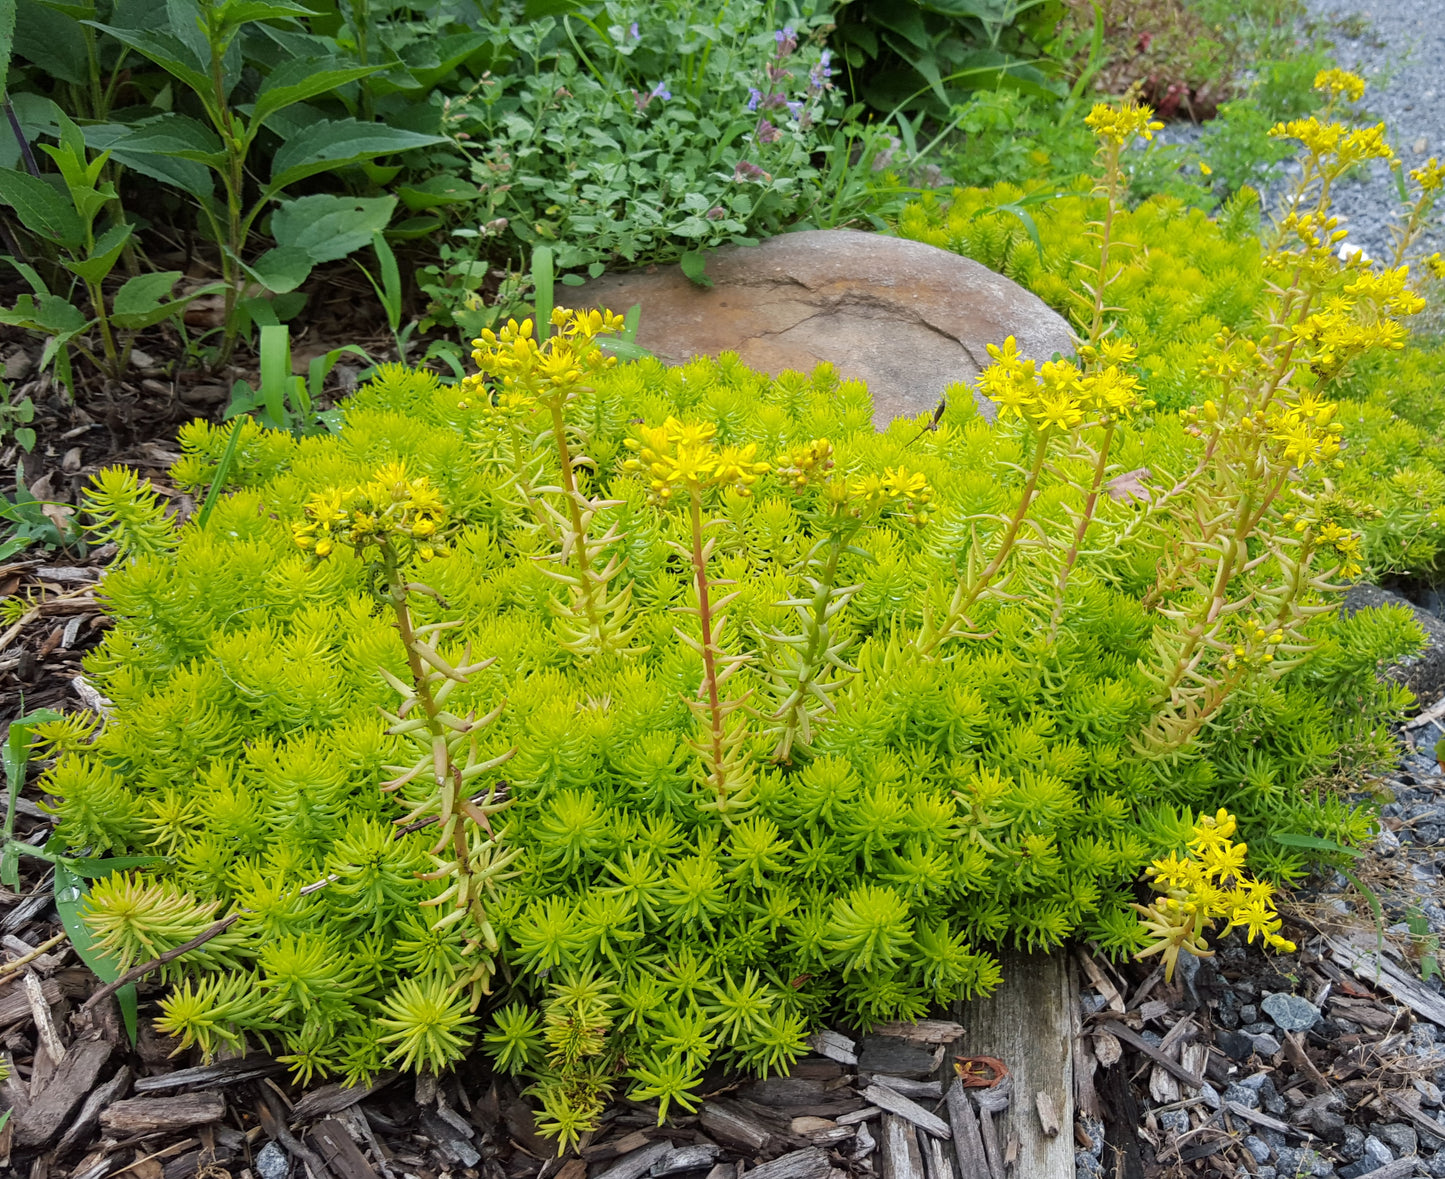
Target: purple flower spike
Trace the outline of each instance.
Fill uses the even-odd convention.
[[[803,109],[803,103],[796,101],[790,101],[786,103],[788,109],[795,119],[800,117]]]
[[[670,91],[663,82],[659,82],[650,93],[649,98],[657,98],[666,101],[671,99],[672,95]]]
[[[741,160],[735,166],[733,179],[735,183],[758,180],[771,181],[771,175],[757,165],[749,161]]]
[[[705,218],[711,221],[716,221],[722,219],[726,214],[725,208],[719,206],[715,206],[706,211]]]
[[[757,140],[761,143],[772,143],[778,141],[783,133],[773,124],[767,118],[759,120],[756,131]]]
[[[629,25],[629,37],[634,40],[640,40],[639,24],[635,21]]]
[[[794,29],[788,25],[775,32],[774,36],[777,47],[776,53],[779,58],[790,55],[796,48],[798,43]]]
[[[750,86],[747,108],[750,112],[756,111],[763,96],[760,90]]]

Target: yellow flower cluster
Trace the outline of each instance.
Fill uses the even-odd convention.
[[[647,473],[654,500],[666,506],[679,488],[692,495],[711,487],[730,487],[744,495],[750,494],[750,486],[771,468],[769,464],[755,460],[756,444],[717,447],[715,443],[716,425],[709,422],[685,424],[669,416],[660,427],[638,426],[639,439],[627,439],[626,445],[636,455],[623,463],[624,469]]]
[[[812,483],[827,474],[834,466],[832,445],[827,438],[812,440],[789,451],[778,465],[777,473],[780,478],[791,486],[794,491],[800,492]]]
[[[1322,162],[1329,160],[1324,169],[1331,177],[1337,177],[1350,167],[1370,159],[1393,160],[1394,153],[1385,137],[1384,123],[1373,126],[1350,129],[1338,122],[1323,122],[1312,116],[1277,124],[1268,133],[1271,137],[1294,139],[1302,143],[1308,152]]]
[[[329,557],[338,545],[350,545],[361,555],[368,549],[402,541],[426,561],[445,551],[437,540],[447,521],[447,511],[434,485],[424,476],[412,478],[400,462],[381,467],[370,482],[347,490],[331,489],[313,496],[305,507],[305,519],[293,525],[293,537],[298,547],[321,558]]]
[[[1302,467],[1311,462],[1323,462],[1334,458],[1339,452],[1343,427],[1333,419],[1338,406],[1314,392],[1304,392],[1294,401],[1276,400],[1266,413],[1263,428],[1268,431],[1280,457],[1292,466]],[[1257,426],[1253,419],[1246,419],[1246,426]]]
[[[1241,664],[1269,664],[1275,661],[1275,650],[1286,638],[1284,630],[1276,626],[1270,627],[1254,619],[1242,623],[1242,642],[1235,644],[1224,665],[1232,671]]]
[[[498,333],[486,328],[474,343],[472,358],[480,371],[461,381],[464,393],[485,395],[484,381],[490,377],[499,383],[498,405],[504,408],[528,408],[539,395],[568,392],[581,384],[586,377],[616,364],[616,358],[596,347],[596,337],[622,330],[623,318],[609,311],[574,311],[559,307],[554,310],[550,321],[555,330],[543,344],[536,339],[533,320],[510,320]]]
[[[1146,872],[1153,889],[1161,894],[1150,906],[1134,905],[1152,942],[1137,957],[1162,956],[1166,980],[1171,979],[1181,951],[1198,956],[1212,956],[1204,937],[1218,919],[1226,921],[1225,931],[1244,927],[1248,943],[1259,935],[1268,948],[1293,953],[1296,945],[1278,934],[1281,924],[1273,902],[1274,889],[1268,883],[1252,879],[1244,872],[1247,844],[1233,842],[1237,821],[1222,807],[1215,816],[1201,815],[1193,827],[1186,857],[1173,854],[1155,861]]]
[[[1408,287],[1409,267],[1404,265],[1378,273],[1371,271],[1361,271],[1354,280],[1343,288],[1344,293],[1359,300],[1368,301],[1391,314],[1408,316],[1418,314],[1427,307],[1426,300]],[[1386,343],[1385,347],[1399,347]],[[1401,328],[1401,339],[1405,335]]]
[[[1360,534],[1332,519],[1296,518],[1292,512],[1284,517],[1287,522],[1293,522],[1294,531],[1307,541],[1319,547],[1331,550],[1341,563],[1335,575],[1347,579],[1358,577],[1363,570],[1362,538]],[[1350,509],[1354,515],[1363,510],[1372,514],[1369,509],[1355,506]]]
[[[1313,81],[1313,88],[1320,93],[1328,94],[1332,98],[1343,96],[1352,102],[1358,102],[1363,96],[1366,86],[1364,79],[1360,76],[1349,71],[1333,68],[1318,72]]]
[[[1114,146],[1122,146],[1138,136],[1151,141],[1153,132],[1163,128],[1163,123],[1154,120],[1152,109],[1129,100],[1116,107],[1103,103],[1095,104],[1091,112],[1085,119],[1085,123],[1101,141]]]
[[[1431,157],[1422,167],[1410,170],[1409,177],[1425,192],[1430,193],[1439,190],[1445,180],[1445,169],[1440,164],[1436,157]]]
[[[889,508],[900,511],[911,522],[919,526],[925,525],[929,519],[929,507],[933,498],[933,491],[924,474],[901,468],[886,468],[882,475],[875,474],[858,476],[847,483],[847,494],[865,510],[880,511]]]
[[[1051,361],[1040,364],[1019,356],[1015,337],[1009,336],[1002,346],[988,345],[988,351],[995,363],[981,373],[978,380],[979,389],[997,405],[1001,417],[1013,416],[1030,421],[1037,429],[1071,429],[1083,423],[1090,414],[1109,420],[1125,416],[1139,405],[1139,381],[1120,366],[1134,358],[1135,350],[1124,342],[1105,341],[1098,350],[1088,349],[1085,359],[1101,361],[1098,367],[1086,372],[1070,361]]]

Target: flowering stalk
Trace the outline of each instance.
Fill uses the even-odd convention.
[[[817,439],[795,449],[779,471],[796,493],[818,486],[821,499],[815,510],[822,535],[802,561],[811,596],[788,599],[778,604],[797,610],[802,625],[799,634],[765,634],[774,651],[768,672],[772,689],[782,699],[769,717],[778,739],[771,756],[777,762],[789,761],[794,743],[810,744],[814,723],[833,708],[831,693],[841,684],[837,674],[857,671],[840,658],[850,639],[836,635],[835,620],[860,586],[837,586],[840,561],[845,553],[868,556],[854,544],[858,533],[888,507],[899,508],[919,527],[927,522],[932,492],[922,474],[891,468],[882,475],[855,477],[831,476],[833,449],[827,439]]]
[[[560,487],[535,487],[526,476],[526,463],[517,462],[518,486],[558,549],[549,559],[570,569],[547,569],[548,574],[568,588],[568,604],[554,602],[562,646],[578,657],[629,652],[632,587],[630,581],[614,593],[610,585],[624,569],[621,557],[606,555],[622,539],[615,525],[596,537],[590,529],[597,512],[617,503],[586,495],[578,486],[576,470],[592,463],[584,453],[574,453],[566,409],[585,387],[584,378],[614,365],[616,360],[596,346],[597,337],[621,329],[622,319],[610,312],[576,312],[557,307],[552,316],[553,333],[540,345],[535,338],[533,320],[511,321],[498,332],[484,330],[472,355],[480,374],[465,379],[464,385],[490,398],[482,382],[489,376],[499,381],[497,409],[509,432],[513,455],[523,454],[516,415],[543,408],[557,458]],[[545,493],[561,497],[563,511],[544,498]]]
[[[751,772],[746,760],[747,724],[732,719],[746,703],[748,696],[724,698],[724,685],[751,657],[748,653],[730,654],[721,647],[720,639],[727,620],[722,611],[736,598],[736,592],[713,600],[713,588],[726,583],[708,578],[708,566],[716,540],[706,535],[710,523],[704,519],[704,493],[729,488],[743,495],[770,466],[754,460],[756,445],[716,447],[716,427],[712,423],[684,424],[670,417],[659,427],[639,426],[639,437],[626,442],[636,456],[624,462],[624,469],[646,474],[654,501],[665,507],[675,502],[681,489],[690,525],[690,544],[669,543],[691,565],[698,606],[678,608],[699,620],[699,640],[678,628],[678,638],[703,658],[703,673],[697,696],[686,701],[700,723],[701,735],[692,745],[702,765],[701,780],[710,797],[699,806],[727,816],[750,804]]]
[[[1324,389],[1358,354],[1402,347],[1405,330],[1395,317],[1415,314],[1425,303],[1407,287],[1404,267],[1377,273],[1338,260],[1334,251],[1345,235],[1330,214],[1330,185],[1361,160],[1392,158],[1381,127],[1353,129],[1313,118],[1275,126],[1272,136],[1298,139],[1305,147],[1300,177],[1276,246],[1265,258],[1276,302],[1273,318],[1258,341],[1221,335],[1210,371],[1219,394],[1181,416],[1213,461],[1196,465],[1196,479],[1169,504],[1155,503],[1147,515],[1181,537],[1180,557],[1147,600],[1174,625],[1156,630],[1153,717],[1141,740],[1144,751],[1166,755],[1190,741],[1250,675],[1276,676],[1293,661],[1276,661],[1274,649],[1299,656],[1310,648],[1302,629],[1309,618],[1332,608],[1330,577],[1356,577],[1361,570],[1359,537],[1340,520],[1359,517],[1358,508],[1307,488],[1325,466],[1338,466],[1341,429]],[[1364,82],[1339,71],[1323,71],[1315,85],[1330,96],[1326,113],[1342,95],[1358,100]],[[1311,562],[1321,555],[1333,563],[1328,574],[1311,573]],[[1317,185],[1313,206],[1305,209],[1307,191]],[[1305,518],[1298,520],[1291,504],[1303,505]]]
[[[433,636],[459,624],[454,621],[415,626],[408,599],[415,592],[442,601],[432,588],[406,579],[404,565],[413,558],[429,560],[446,552],[438,540],[447,523],[447,512],[429,479],[410,477],[403,466],[395,463],[378,471],[372,482],[347,491],[330,491],[312,498],[303,520],[293,530],[298,546],[325,560],[339,544],[350,546],[362,559],[373,561],[405,650],[411,683],[404,682],[382,667],[380,674],[403,698],[395,713],[382,710],[391,735],[404,737],[417,748],[413,764],[385,767],[396,776],[382,787],[392,793],[421,780],[431,783],[396,824],[408,826],[435,819],[439,837],[429,852],[435,867],[420,878],[447,882],[442,892],[424,904],[452,908],[436,925],[437,929],[469,919],[465,953],[474,959],[461,985],[471,989],[473,1008],[489,990],[499,943],[486,909],[485,896],[501,880],[521,849],[504,850],[506,831],[495,829],[491,819],[511,805],[494,782],[480,799],[471,797],[479,779],[512,758],[515,748],[489,759],[479,759],[478,735],[498,719],[503,705],[482,716],[458,716],[445,708],[449,695],[471,675],[491,665],[491,661],[453,667],[435,648]]]

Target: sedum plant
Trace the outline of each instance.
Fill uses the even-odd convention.
[[[1075,360],[1033,364],[1004,341],[983,381],[1005,411],[992,423],[958,395],[929,432],[906,420],[876,434],[867,390],[828,368],[767,378],[728,355],[668,369],[653,359],[614,365],[600,349],[610,316],[559,312],[551,339],[522,323],[478,342],[483,378],[448,387],[429,374],[386,366],[349,401],[339,433],[306,439],[248,426],[236,439],[228,487],[208,516],[176,525],[137,482],[106,476],[95,504],[131,540],[103,586],[114,624],[86,668],[115,707],[106,725],[57,728],[46,788],[68,847],[155,853],[163,862],[97,883],[87,907],[98,940],[126,970],[234,918],[221,933],[164,967],[159,1026],[203,1054],[269,1046],[303,1079],[332,1074],[357,1083],[385,1068],[442,1070],[478,1043],[499,1071],[524,1076],[545,1130],[573,1144],[615,1095],[688,1111],[706,1070],[785,1071],[817,1024],[915,1018],[998,985],[997,946],[1047,950],[1084,935],[1112,954],[1200,950],[1201,923],[1181,938],[1171,909],[1140,922],[1133,885],[1151,864],[1181,862],[1221,807],[1249,840],[1209,867],[1211,888],[1297,879],[1315,849],[1364,839],[1374,820],[1331,785],[1360,778],[1393,754],[1388,724],[1410,701],[1374,669],[1420,639],[1405,611],[1335,615],[1330,579],[1352,554],[1347,508],[1323,483],[1337,432],[1310,388],[1274,389],[1312,441],[1303,452],[1266,429],[1249,444],[1274,331],[1219,347],[1219,421],[1246,441],[1215,444],[1206,406],[1187,422],[1148,406],[1132,343],[1111,316],[1113,270],[1103,267],[1100,327]],[[1287,627],[1288,645],[1261,637],[1241,661],[1206,624],[1176,698],[1165,682],[1220,581],[1228,618]],[[195,490],[211,481],[231,434],[199,422],[185,430],[175,480]],[[1405,288],[1319,303],[1382,340],[1389,330],[1375,312]],[[1292,340],[1317,305],[1278,281],[1274,315]],[[1142,454],[1184,484],[1171,494],[1134,495]],[[1227,552],[1196,531],[1216,518],[1260,526]],[[1110,129],[1147,130],[1147,110],[1098,113],[1107,170]],[[1264,471],[1189,477],[1205,453],[1219,466],[1263,455]],[[1318,263],[1325,287],[1396,280]],[[1259,516],[1260,491],[1287,461],[1291,477]],[[1274,934],[1268,907],[1248,928]]]

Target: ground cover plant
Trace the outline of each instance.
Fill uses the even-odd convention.
[[[1336,617],[1334,579],[1358,574],[1362,509],[1328,482],[1343,451],[1329,383],[1350,357],[1391,346],[1420,302],[1402,274],[1338,262],[1329,239],[1327,177],[1384,140],[1311,119],[1290,130],[1306,147],[1301,217],[1269,257],[1272,315],[1220,339],[1187,415],[1151,407],[1129,338],[1111,314],[1124,208],[1122,151],[1150,126],[1148,111],[1129,103],[1090,114],[1101,153],[1078,361],[1026,361],[1004,340],[982,380],[1000,415],[989,423],[961,390],[932,431],[905,420],[876,435],[866,390],[828,370],[766,378],[727,357],[671,369],[649,360],[619,366],[604,345],[621,325],[611,314],[566,312],[481,335],[467,382],[388,367],[350,401],[338,434],[299,437],[250,423],[188,426],[174,479],[200,496],[230,453],[225,492],[179,527],[131,475],[108,472],[90,496],[99,527],[123,553],[103,589],[116,623],[87,665],[114,713],[35,725],[55,763],[43,780],[60,823],[52,853],[153,855],[155,860],[94,882],[85,920],[115,970],[152,966],[168,984],[157,1026],[204,1054],[266,1044],[302,1078],[446,1067],[478,1041],[499,1068],[528,1076],[547,1131],[572,1142],[616,1093],[687,1110],[706,1067],[781,1071],[823,1017],[859,1024],[915,1016],[997,984],[996,945],[1049,949],[1080,932],[1113,954],[1193,952],[1230,927],[1281,946],[1269,894],[1319,855],[1367,836],[1373,820],[1329,786],[1392,756],[1388,725],[1409,696],[1375,677],[1378,665],[1419,640],[1408,614],[1386,610]],[[1159,896],[1136,910],[1146,869]]]

